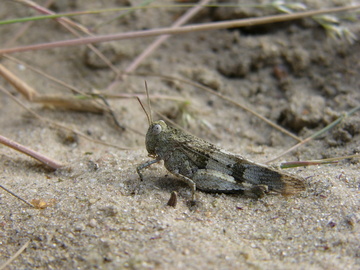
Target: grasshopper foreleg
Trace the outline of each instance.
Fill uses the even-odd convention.
[[[145,169],[147,167],[151,166],[151,165],[160,161],[159,159],[155,159],[151,160],[139,165],[136,169],[138,174],[141,181],[143,181],[143,176],[141,172],[141,170]]]

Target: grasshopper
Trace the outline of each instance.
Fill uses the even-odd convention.
[[[146,136],[145,142],[148,153],[153,159],[138,166],[137,172],[141,180],[143,180],[142,170],[147,167],[162,160],[164,161],[164,165],[167,170],[188,184],[192,190],[192,200],[195,200],[195,192],[197,189],[205,192],[220,193],[227,193],[244,194],[248,196],[259,198],[264,196],[269,191],[286,195],[290,195],[298,193],[305,190],[305,185],[303,180],[295,176],[283,172],[272,167],[251,161],[239,155],[233,154],[219,148],[209,142],[195,136],[186,133],[176,128],[167,125],[163,120],[153,121],[151,115],[151,110],[148,92],[147,90],[148,103],[150,114],[148,114],[139,99],[139,101],[148,118],[149,126]]]

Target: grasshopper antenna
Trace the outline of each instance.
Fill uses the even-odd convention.
[[[145,86],[147,97],[149,112],[150,123],[148,124],[151,124],[153,122],[152,115],[151,102],[150,101],[148,88],[146,80],[145,82]]]
[[[139,97],[137,95],[136,97],[141,106],[147,117],[149,125],[151,125],[152,122],[151,111],[150,103],[149,98],[147,84],[145,80],[145,85],[147,96],[148,102],[150,113],[150,114],[148,113]]]

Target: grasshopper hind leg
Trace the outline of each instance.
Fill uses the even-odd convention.
[[[235,181],[233,177],[215,170],[201,169],[194,173],[191,178],[180,174],[177,171],[172,173],[190,186],[192,190],[192,200],[195,201],[195,193],[196,189],[206,192],[215,193],[222,193],[243,194],[249,197],[258,198],[263,197],[268,190],[267,186],[263,185],[257,185],[245,186],[240,183]]]
[[[192,191],[192,201],[196,201],[196,193],[195,195],[196,189],[196,183],[191,179],[187,177],[176,172],[172,172],[172,174],[176,176],[182,180],[184,182],[189,185]]]
[[[268,190],[268,187],[265,185],[246,185],[242,183],[237,182],[233,177],[225,173],[215,170],[205,169],[201,169],[196,172],[192,178],[196,184],[198,189],[206,192],[221,193],[239,194],[243,194],[249,197],[259,198],[263,197]]]

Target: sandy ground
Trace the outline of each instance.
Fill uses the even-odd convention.
[[[360,269],[359,159],[346,160],[333,164],[287,170],[305,179],[307,190],[299,195],[288,197],[270,195],[258,200],[237,195],[197,193],[199,203],[194,207],[189,205],[191,194],[188,186],[170,175],[160,163],[144,171],[145,181],[139,181],[135,166],[148,160],[144,144],[144,135],[148,126],[146,118],[137,101],[126,99],[113,99],[109,101],[118,119],[128,130],[118,130],[109,115],[53,110],[26,101],[1,78],[0,83],[37,113],[84,133],[92,138],[130,149],[122,150],[91,142],[70,132],[58,129],[35,118],[2,93],[0,100],[0,118],[1,134],[66,164],[65,168],[53,171],[33,160],[4,146],[0,146],[1,184],[28,200],[41,199],[54,204],[42,210],[30,208],[1,190],[0,197],[0,266],[29,240],[28,246],[7,269],[282,269]],[[251,28],[194,33],[173,37],[144,62],[139,71],[189,79],[212,88],[223,95],[251,108],[302,138],[308,137],[360,103],[359,79],[360,61],[360,44],[329,38],[321,27],[310,18],[298,21]],[[236,106],[190,85],[177,81],[168,82],[158,77],[131,76],[110,90],[104,90],[114,81],[114,74],[83,46],[13,54],[19,59],[87,92],[102,91],[107,94],[144,93],[144,79],[148,83],[151,96],[165,96],[183,99],[178,101],[161,98],[152,99],[153,109],[185,126],[190,132],[234,153],[238,153],[258,162],[266,162],[297,142]],[[360,151],[360,116],[358,111],[325,135],[275,162],[318,159],[356,154]],[[181,9],[151,9],[136,12],[98,29],[99,34],[166,26],[183,13]],[[124,69],[153,39],[114,42],[98,45],[99,49],[108,54],[118,69]],[[36,22],[16,44],[21,45],[73,38],[56,23],[50,22]],[[26,68],[7,60],[2,60],[2,64],[42,94],[57,94],[69,92]],[[201,12],[192,22],[197,23],[270,14],[273,10],[219,8]],[[52,8],[59,12],[104,7],[105,1],[56,1]],[[0,18],[24,17],[35,14],[21,5],[6,1],[1,3]],[[75,17],[79,22],[93,28],[115,14]],[[22,25],[0,26],[0,40],[3,45]],[[166,205],[172,191],[179,193],[176,209]],[[344,24],[359,37],[359,24]],[[106,6],[113,7],[125,1],[106,1]],[[318,8],[321,2],[308,1],[309,8]],[[328,1],[329,6],[346,3],[350,1]]]

